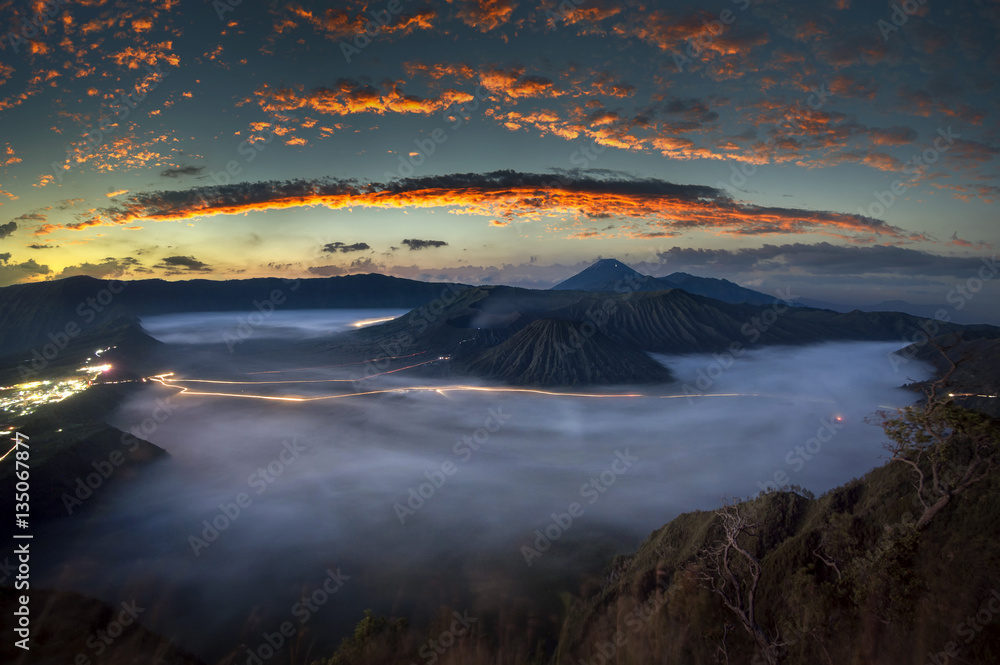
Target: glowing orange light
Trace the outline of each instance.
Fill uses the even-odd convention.
[[[356,328],[360,328],[379,323],[393,320],[398,317],[391,317],[367,319],[360,320],[352,323],[352,327]]]

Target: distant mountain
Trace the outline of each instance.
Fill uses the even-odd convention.
[[[670,372],[643,352],[614,341],[602,333],[586,327],[579,322],[553,319],[538,319],[499,344],[464,361],[460,367],[467,372],[486,378],[497,379],[512,385],[537,386],[567,386],[633,384],[663,382],[671,379]]]
[[[158,279],[114,282],[81,276],[47,282],[14,285],[0,288],[0,346],[6,354],[48,343],[66,333],[79,332],[121,317],[137,317],[185,312],[226,311],[255,311],[257,307],[287,309],[366,308],[413,308],[439,297],[444,292],[462,289],[462,285],[424,282],[374,274],[295,280],[272,278],[216,281],[196,280],[170,282]]]
[[[568,279],[552,287],[551,290],[606,291],[621,293],[633,291],[657,291],[672,287],[664,285],[654,277],[642,274],[616,259],[602,259]]]
[[[735,304],[772,304],[780,301],[778,298],[743,287],[724,279],[700,277],[682,272],[676,272],[664,277],[658,278],[642,274],[616,259],[602,259],[570,278],[554,286],[551,290],[571,290],[620,293],[635,292],[650,292],[678,288],[696,295],[700,295]]]
[[[744,346],[785,344],[792,345],[838,340],[906,340],[921,332],[922,319],[901,313],[838,312],[780,305],[731,304],[679,290],[622,293],[566,291],[538,291],[498,286],[479,286],[462,291],[452,303],[433,314],[423,307],[395,320],[352,333],[353,337],[376,345],[390,339],[408,338],[408,346],[451,352],[464,340],[473,343],[490,333],[487,344],[503,340],[539,319],[558,319],[590,323],[613,340],[646,352],[695,353],[726,351],[735,342]],[[941,324],[941,332],[979,330],[993,334],[1000,333],[996,327]]]
[[[700,277],[682,272],[677,272],[656,279],[670,288],[679,288],[695,295],[699,295],[734,304],[752,304],[761,305],[782,302],[779,298],[746,288],[725,279]]]
[[[473,287],[459,293],[449,305],[433,310],[425,306],[391,322],[348,333],[343,337],[323,343],[329,347],[351,345],[374,352],[382,348],[402,348],[452,356],[453,365],[472,373],[517,383],[539,381],[538,367],[558,367],[560,362],[555,344],[531,345],[531,362],[511,360],[536,340],[539,329],[511,344],[512,340],[538,320],[553,319],[575,322],[601,334],[616,345],[639,352],[678,353],[708,353],[770,345],[796,345],[833,341],[899,341],[901,347],[922,333],[924,319],[900,313],[838,312],[782,305],[731,304],[675,289],[666,291],[621,293],[570,291],[538,291],[498,286]],[[1000,336],[1000,329],[989,325],[969,326],[941,323],[940,332],[977,331],[985,335]],[[564,378],[561,369],[542,378]],[[489,358],[480,364],[468,358]],[[497,353],[483,356],[492,348]],[[521,377],[515,370],[527,373]]]
[[[912,315],[927,318],[935,318],[936,313],[942,309],[942,304],[917,304],[901,300],[892,300],[884,301],[871,305],[855,305],[805,298],[801,298],[796,301],[801,306],[828,309],[845,313],[856,309],[861,311],[870,312],[882,311],[887,312],[901,312]]]
[[[110,283],[85,277],[0,288],[0,345],[7,353],[2,363],[12,371],[48,348],[74,338],[53,363],[71,363],[97,349],[117,344],[123,361],[113,365],[146,376],[156,346],[139,327],[137,317],[178,312],[217,311],[253,311],[260,308],[303,309],[346,307],[415,307],[394,321],[310,343],[315,352],[359,353],[368,358],[386,354],[389,349],[450,355],[455,367],[509,341],[536,321],[552,318],[572,322],[600,333],[594,352],[595,363],[612,352],[604,337],[619,350],[666,353],[710,353],[760,345],[796,345],[838,340],[899,340],[902,345],[922,334],[927,319],[897,312],[846,312],[788,306],[782,303],[734,303],[690,292],[697,289],[733,299],[753,297],[754,292],[729,282],[676,273],[668,277],[685,287],[660,289],[667,282],[645,276],[612,259],[599,262],[552,290],[543,291],[501,286],[472,287],[367,275],[302,280],[258,279],[217,282],[208,281],[168,282],[157,280]],[[523,376],[509,370],[511,363],[470,365],[476,371],[512,382],[584,381],[599,376],[608,381],[631,381],[632,368],[617,376],[598,368],[592,371],[561,366],[553,355],[556,341],[541,343],[532,337],[533,360],[521,365]],[[968,326],[940,323],[939,332],[977,331],[990,335],[1000,334],[1000,329],[988,325]],[[507,346],[504,352],[526,354],[524,348]],[[547,329],[554,339],[569,332]],[[548,373],[535,371],[539,367],[557,367]]]

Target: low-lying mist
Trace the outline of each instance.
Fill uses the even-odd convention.
[[[679,377],[676,384],[624,391],[644,396],[574,396],[451,389],[469,379],[415,378],[403,372],[354,383],[285,384],[278,387],[281,395],[318,396],[388,388],[430,388],[302,402],[177,394],[177,390],[156,385],[134,396],[111,422],[125,431],[140,426],[156,411],[162,420],[141,434],[171,454],[132,483],[104,490],[98,509],[52,525],[66,548],[48,564],[45,583],[116,601],[133,599],[150,608],[143,622],[205,658],[215,661],[243,645],[254,649],[285,620],[309,630],[304,642],[282,648],[270,663],[329,654],[367,608],[421,622],[446,606],[478,616],[512,611],[549,618],[559,609],[557,591],[580,592],[580,579],[598,574],[614,553],[632,551],[651,532],[683,511],[717,508],[724,496],[748,496],[771,484],[797,484],[819,494],[881,464],[883,433],[864,419],[878,408],[909,404],[915,397],[896,386],[927,375],[915,362],[896,372],[885,356],[899,344],[843,343],[808,347],[759,349],[731,361],[719,356],[658,357]],[[287,374],[245,375],[228,354],[219,361],[233,380],[311,380],[358,377],[357,367],[328,367]],[[193,316],[150,328],[166,341],[219,341],[216,320],[201,326]],[[300,311],[282,324],[305,338],[336,320],[332,314],[313,320]],[[324,588],[337,590],[312,609],[299,604],[303,596]],[[255,394],[254,385],[211,385],[212,391]],[[274,369],[303,367],[291,351],[275,361]],[[349,320],[380,317],[380,312],[354,312]]]
[[[162,342],[172,344],[212,344],[225,343],[227,336],[238,338],[252,336],[256,339],[296,340],[322,337],[351,328],[353,324],[374,319],[383,319],[403,315],[407,310],[363,310],[341,309],[319,310],[277,310],[269,301],[270,309],[266,306],[245,312],[205,312],[147,316],[142,318],[141,325],[152,336]]]

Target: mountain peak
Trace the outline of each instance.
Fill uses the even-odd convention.
[[[628,290],[654,291],[670,288],[656,282],[654,278],[640,273],[619,260],[611,258],[598,260],[592,265],[566,280],[554,286],[551,290],[619,291],[624,287]]]
[[[616,259],[610,258],[597,260],[590,268],[601,267],[623,268],[627,270],[632,270],[631,268]]]

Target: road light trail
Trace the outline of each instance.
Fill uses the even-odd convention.
[[[232,381],[197,379],[175,379],[175,381],[180,381],[190,383],[208,383],[242,385],[259,385],[313,383],[352,382],[364,380],[422,366],[431,363],[438,361],[434,359],[395,369],[385,371],[380,373],[354,379],[330,379],[296,380],[260,381]]]
[[[561,397],[572,397],[594,399],[675,399],[696,397],[701,398],[744,398],[749,397],[771,399],[785,399],[789,396],[763,393],[716,393],[695,395],[689,394],[677,394],[663,395],[632,392],[628,393],[596,393],[559,391],[530,388],[478,386],[465,384],[408,386],[328,395],[310,396],[272,396],[241,393],[210,392],[192,390],[181,384],[187,383],[204,382],[219,384],[246,385],[248,382],[238,381],[211,381],[179,378],[169,379],[173,373],[154,376],[150,378],[162,385],[180,390],[180,394],[206,396],[215,396],[295,402],[310,402],[372,395],[414,392],[435,392],[443,395],[449,392],[476,392],[519,393]],[[806,401],[835,404],[835,400],[795,396]],[[249,382],[262,385],[293,383],[301,383],[294,381],[278,381],[274,382]]]
[[[0,461],[2,461],[12,452],[17,448],[17,443],[15,443],[15,445],[8,451],[2,456],[0,456]]]
[[[255,395],[243,393],[228,393],[193,391],[179,384],[196,380],[182,379],[167,379],[173,373],[154,376],[149,378],[165,386],[181,390],[181,394],[194,395],[221,396],[243,398],[301,402],[317,401],[378,394],[417,392],[436,392],[441,393],[459,391],[528,393],[545,395],[596,398],[637,398],[650,396],[639,393],[623,393],[619,394],[599,393],[578,393],[547,391],[538,389],[493,387],[462,385],[422,386],[412,386],[330,395],[308,397],[302,396],[287,396],[283,397]],[[238,385],[244,382],[231,382]]]
[[[400,317],[389,316],[389,317],[366,319],[356,321],[350,324],[353,328],[360,328],[365,327],[379,323],[390,321]]]

